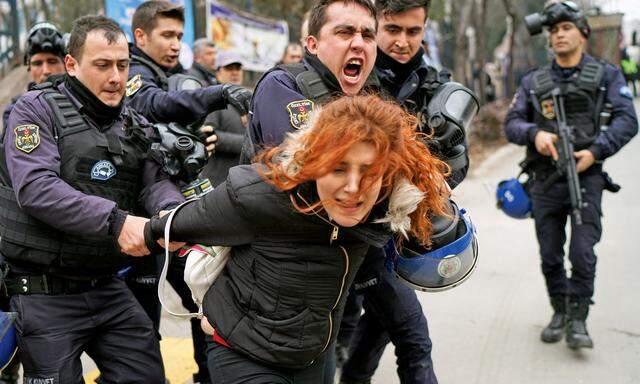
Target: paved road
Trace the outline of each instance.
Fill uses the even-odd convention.
[[[442,384],[575,384],[609,383],[622,384],[640,384],[640,278],[640,253],[635,241],[640,235],[637,221],[640,217],[640,140],[636,138],[615,157],[607,161],[606,170],[624,187],[619,194],[604,193],[603,241],[596,247],[599,257],[596,290],[588,327],[595,343],[595,349],[576,352],[568,349],[563,342],[550,345],[539,342],[539,334],[550,318],[551,312],[539,266],[538,248],[531,220],[514,220],[505,216],[495,208],[494,187],[500,179],[510,177],[517,173],[516,165],[523,155],[522,148],[510,145],[501,149],[471,175],[455,193],[455,199],[470,212],[479,233],[481,258],[477,270],[470,280],[454,290],[435,294],[418,293],[429,321],[434,347],[433,355],[436,372]],[[188,358],[191,354],[186,322],[165,316],[162,329],[167,375],[173,384],[188,383],[193,364]],[[379,384],[398,383],[392,346],[386,352],[373,382]],[[87,365],[88,377],[95,377],[94,367]]]

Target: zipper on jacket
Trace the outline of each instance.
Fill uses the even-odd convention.
[[[342,279],[340,290],[335,302],[329,314],[329,330],[326,342],[321,352],[322,354],[326,350],[330,342],[332,335],[333,327],[332,314],[335,309],[339,303],[343,293],[346,280],[349,270],[349,258],[347,252],[343,246],[339,246],[344,256],[345,264],[345,268]],[[337,237],[337,226],[335,232]]]
[[[339,228],[338,226],[334,226],[331,235],[330,240],[330,244],[334,241],[338,239]]]

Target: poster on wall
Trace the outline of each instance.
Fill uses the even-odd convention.
[[[219,50],[234,51],[244,59],[244,68],[251,71],[264,72],[273,66],[280,60],[289,40],[288,24],[284,21],[270,20],[243,12],[236,11],[215,1],[210,1],[208,5],[207,34],[216,44]]]
[[[106,16],[115,20],[123,29],[127,35],[128,41],[133,42],[131,27],[132,18],[136,8],[146,0],[105,0],[105,10]],[[193,60],[192,48],[194,40],[194,20],[192,0],[169,0],[173,3],[183,6],[185,10],[185,16],[184,35],[182,41],[182,46],[179,59],[181,64],[186,68],[190,67]]]

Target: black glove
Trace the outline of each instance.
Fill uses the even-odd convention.
[[[226,103],[231,105],[236,108],[240,115],[245,115],[249,113],[250,107],[250,103],[252,96],[252,92],[246,88],[233,84],[227,84],[229,83],[223,85],[222,93]]]

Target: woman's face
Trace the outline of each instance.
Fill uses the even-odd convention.
[[[368,215],[378,198],[382,182],[382,175],[375,180],[365,192],[361,191],[363,179],[369,167],[373,165],[376,157],[375,147],[367,143],[358,143],[350,148],[344,157],[332,171],[316,180],[318,194],[324,208],[332,220],[343,227],[351,227],[357,225]]]

